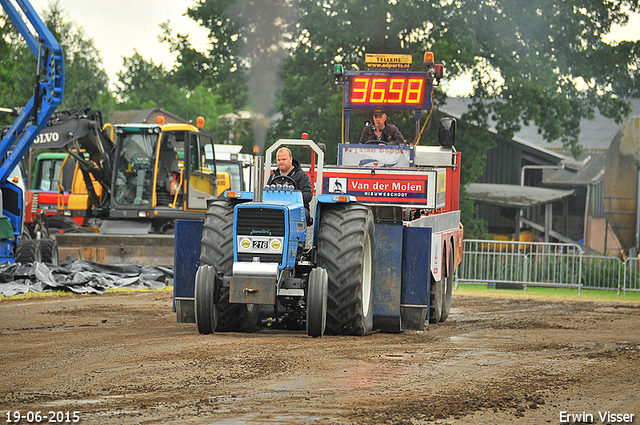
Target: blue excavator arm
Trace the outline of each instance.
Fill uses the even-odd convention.
[[[25,107],[0,143],[0,158],[7,158],[0,166],[0,185],[4,184],[11,173],[26,153],[42,129],[46,126],[51,115],[63,100],[64,88],[64,61],[62,48],[53,35],[44,24],[31,5],[27,0],[0,0],[0,3],[14,25],[21,34],[37,59],[37,68],[34,95]],[[22,10],[22,14],[16,9],[15,4]]]

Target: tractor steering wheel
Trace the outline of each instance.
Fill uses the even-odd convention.
[[[388,143],[384,141],[378,140],[370,140],[365,143],[366,144],[382,144],[387,145]]]
[[[297,186],[295,180],[291,177],[287,175],[279,175],[275,177],[274,177],[271,183],[272,184],[276,184],[276,181],[281,180],[283,180],[283,186],[287,183],[288,183],[294,187],[295,190],[296,186]]]

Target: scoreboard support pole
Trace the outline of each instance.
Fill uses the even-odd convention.
[[[350,113],[350,109],[344,109],[344,114],[343,114],[345,122],[344,127],[345,131],[344,136],[345,143],[350,143],[349,140],[349,133]]]

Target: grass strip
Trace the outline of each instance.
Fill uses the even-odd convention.
[[[588,289],[582,288],[579,296],[577,288],[561,288],[539,287],[528,286],[525,290],[503,289],[489,289],[487,285],[475,284],[459,284],[457,290],[452,291],[454,295],[467,296],[477,296],[503,298],[523,298],[540,299],[564,301],[585,301],[604,302],[629,303],[640,304],[640,291],[628,291],[624,295],[622,291],[608,290]]]

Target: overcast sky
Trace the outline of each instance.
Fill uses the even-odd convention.
[[[203,51],[207,46],[207,31],[183,13],[194,4],[193,0],[59,0],[60,7],[66,12],[68,19],[84,29],[86,35],[94,40],[95,45],[99,51],[106,71],[112,84],[117,81],[116,73],[123,70],[123,57],[131,57],[136,49],[146,60],[152,60],[156,65],[163,64],[167,70],[173,67],[176,55],[170,53],[168,45],[159,41],[158,37],[161,33],[160,24],[169,20],[174,33],[189,34],[191,42],[198,50]],[[616,28],[612,34],[610,39],[634,41],[640,39],[640,15],[634,15],[628,25],[622,28]],[[39,14],[48,9],[50,0],[29,0]]]
[[[207,31],[190,18],[184,15],[188,7],[196,3],[191,0],[59,0],[59,5],[66,13],[68,19],[84,29],[85,34],[94,40],[94,44],[99,51],[106,71],[112,83],[117,81],[116,73],[123,70],[123,57],[131,57],[135,50],[147,60],[153,60],[155,65],[163,64],[167,70],[173,67],[176,55],[169,52],[169,44],[160,42],[158,38],[161,34],[160,24],[169,20],[174,33],[189,34],[192,44],[201,51],[207,48]],[[50,0],[29,0],[39,14],[49,9]]]

